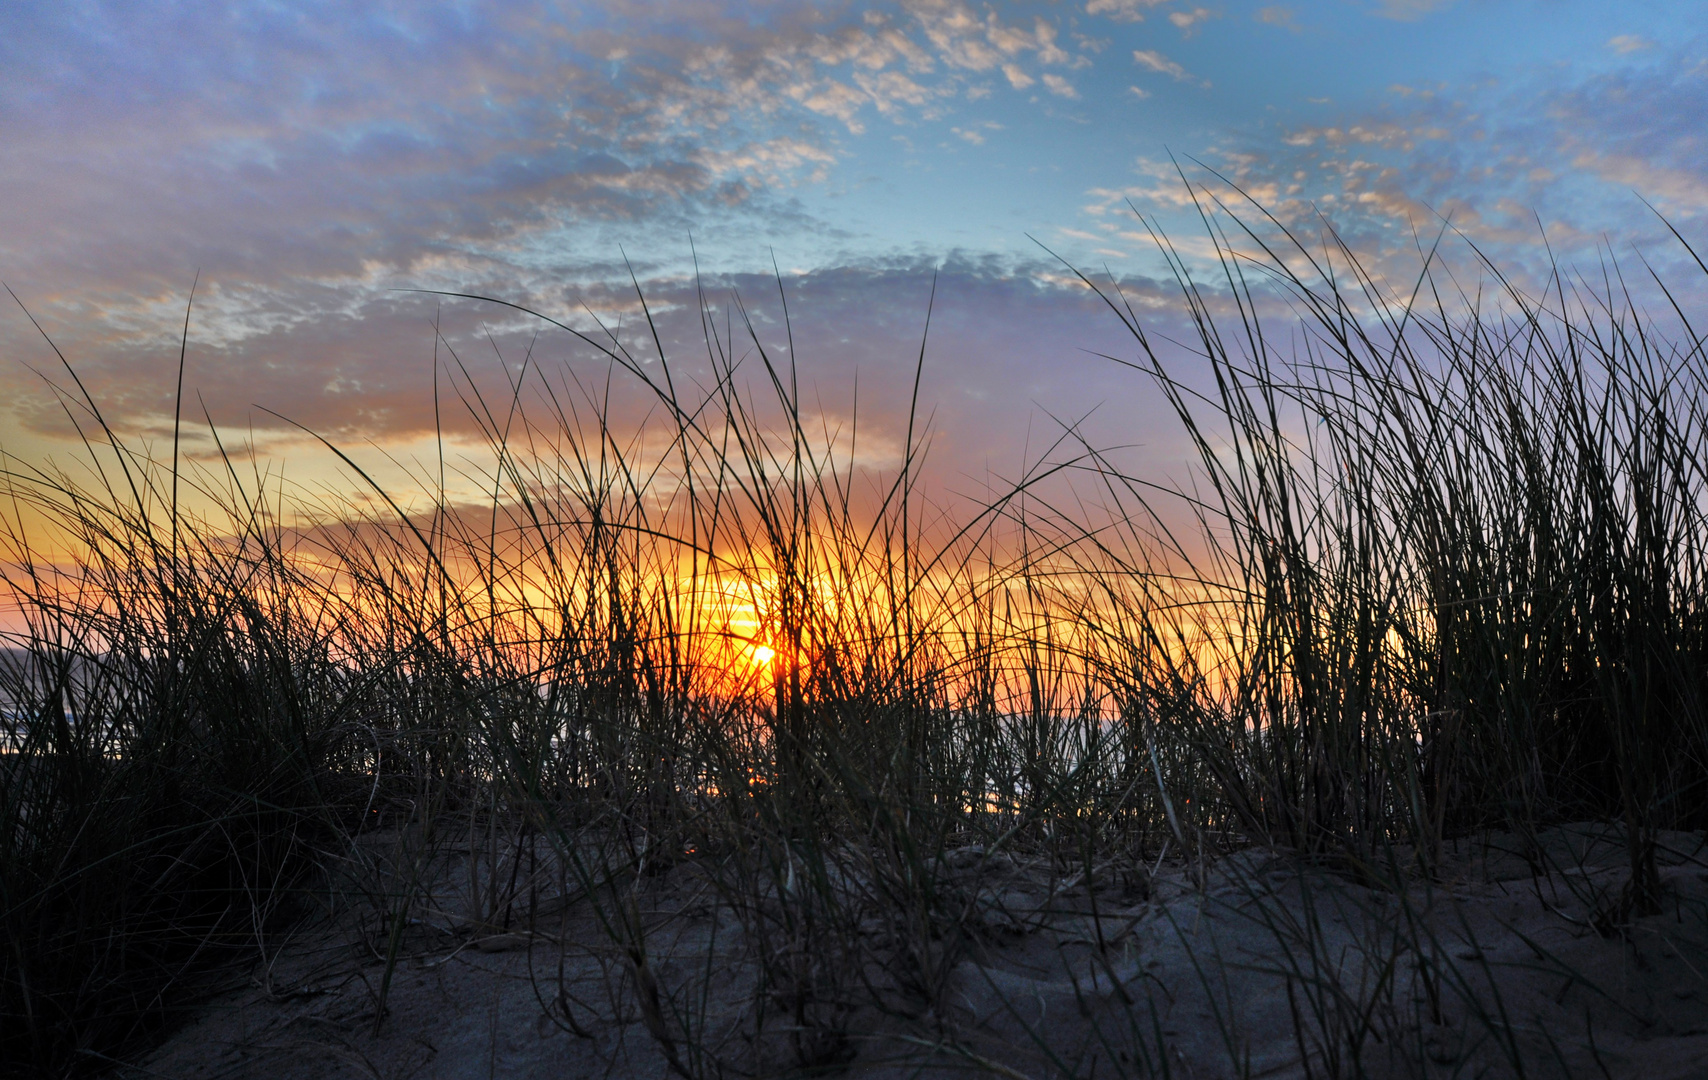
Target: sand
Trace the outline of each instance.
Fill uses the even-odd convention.
[[[1661,836],[1663,911],[1610,926],[1626,878],[1624,842],[1612,829],[1584,824],[1549,830],[1528,847],[1503,834],[1459,841],[1435,879],[1395,892],[1275,850],[1253,849],[1214,859],[1093,866],[1091,875],[976,846],[950,851],[932,864],[935,914],[886,907],[881,875],[852,857],[817,876],[788,867],[741,898],[693,859],[619,883],[593,903],[564,882],[548,851],[491,858],[446,850],[431,860],[427,887],[400,927],[388,986],[383,906],[329,885],[322,914],[304,919],[156,1053],[121,1076],[379,1078],[762,1076],[1252,1077],[1427,1076],[1708,1077],[1708,853],[1698,835]],[[813,880],[836,904],[801,901]]]

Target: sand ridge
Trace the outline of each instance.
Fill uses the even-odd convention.
[[[1438,875],[1397,889],[1273,850],[1066,874],[1038,859],[970,846],[945,852],[938,864],[939,925],[910,935],[907,918],[871,905],[790,918],[790,879],[743,911],[693,859],[625,883],[623,903],[592,900],[541,869],[550,854],[531,853],[532,879],[509,864],[447,853],[402,931],[388,984],[384,938],[354,902],[303,923],[130,1076],[402,1078],[847,1075],[895,1078],[974,1075],[1025,1077],[1637,1076],[1657,1080],[1708,1075],[1708,851],[1694,834],[1661,835],[1665,910],[1609,930],[1597,917],[1616,903],[1626,875],[1618,831],[1584,824],[1547,830],[1528,844],[1501,833],[1453,844]],[[863,885],[852,862],[837,869],[847,898]]]

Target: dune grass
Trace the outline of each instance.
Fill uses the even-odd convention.
[[[1655,845],[1660,830],[1708,828],[1708,522],[1706,362],[1682,305],[1666,331],[1611,275],[1597,284],[1558,273],[1534,296],[1483,266],[1494,293],[1461,292],[1433,260],[1397,293],[1334,238],[1309,247],[1253,206],[1237,214],[1200,191],[1219,278],[1202,283],[1163,237],[1195,339],[1166,349],[1112,285],[1094,283],[1132,333],[1131,364],[1172,404],[1196,464],[1184,487],[1134,475],[1071,431],[1007,492],[953,515],[919,496],[925,425],[909,421],[902,464],[872,488],[839,438],[810,428],[791,361],[704,310],[707,380],[632,356],[619,339],[564,330],[657,405],[648,440],[616,428],[603,384],[525,367],[502,400],[486,398],[446,343],[447,406],[463,409],[488,442],[487,505],[453,504],[441,474],[358,507],[315,504],[224,453],[196,470],[119,437],[78,382],[66,406],[88,435],[85,474],[8,464],[4,577],[26,623],[4,663],[0,814],[0,1060],[21,1075],[83,1075],[135,1057],[334,883],[356,897],[386,976],[374,989],[373,1024],[384,1026],[390,976],[439,851],[465,849],[494,926],[519,918],[522,853],[547,852],[621,957],[621,982],[675,1073],[832,1068],[847,1058],[853,1010],[926,1016],[970,947],[974,897],[956,887],[951,862],[1026,851],[1062,876],[1147,875],[1168,856],[1198,866],[1257,844],[1382,889],[1432,879],[1454,837],[1505,829],[1541,864],[1547,827],[1580,819],[1616,823],[1629,849],[1629,882],[1595,913],[1607,935],[1660,904]],[[738,922],[754,975],[745,1067],[695,1019],[716,971],[662,985],[635,901],[637,881],[691,864]],[[1371,1029],[1331,1002],[1301,1024],[1300,1055],[1329,1075],[1358,1073]],[[1132,1075],[1167,1074],[1161,1030],[1136,1011]],[[50,521],[72,557],[49,562],[24,519]],[[1328,961],[1304,948],[1300,986]]]

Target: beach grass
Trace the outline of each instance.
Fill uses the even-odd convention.
[[[1070,426],[1027,474],[970,508],[923,496],[925,425],[913,401],[899,464],[874,482],[849,448],[806,420],[792,359],[704,307],[705,378],[636,358],[618,338],[558,328],[653,403],[645,440],[613,419],[604,383],[526,370],[494,401],[444,341],[445,407],[461,409],[486,442],[483,506],[449,498],[442,471],[407,492],[383,487],[328,441],[372,500],[330,506],[255,470],[236,447],[193,467],[111,429],[68,365],[68,412],[86,436],[82,473],[8,460],[4,584],[22,623],[0,668],[0,1059],[17,1075],[82,1076],[136,1060],[246,964],[327,903],[354,911],[377,969],[370,1024],[382,1031],[394,973],[451,853],[463,860],[484,933],[538,918],[544,879],[609,941],[613,993],[630,1003],[671,1071],[682,1076],[832,1072],[855,1057],[854,1016],[875,1010],[971,1069],[1003,1070],[939,1023],[956,967],[979,953],[994,916],[963,875],[1017,856],[1057,883],[1116,880],[1141,897],[1166,865],[1203,887],[1254,849],[1401,900],[1357,993],[1319,926],[1261,908],[1297,1018],[1297,1058],[1309,1075],[1430,1074],[1418,1022],[1377,1018],[1376,999],[1453,1000],[1479,1031],[1462,1056],[1544,1076],[1555,1064],[1411,912],[1413,889],[1443,882],[1457,840],[1500,832],[1540,876],[1567,871],[1549,831],[1571,821],[1608,823],[1624,846],[1620,884],[1590,896],[1585,917],[1606,937],[1661,909],[1660,837],[1708,828],[1708,369],[1682,293],[1653,278],[1643,286],[1675,308],[1653,319],[1618,279],[1553,275],[1525,288],[1485,261],[1473,290],[1430,257],[1397,289],[1330,233],[1314,245],[1263,212],[1194,187],[1211,240],[1208,277],[1159,235],[1192,337],[1165,343],[1110,282],[1085,276],[1132,335],[1126,363],[1173,407],[1192,473],[1175,484],[1133,474]],[[745,975],[663,962],[639,900],[647,881],[691,871],[730,921]],[[1168,1075],[1170,1053],[1154,1000],[1133,996],[1108,1058],[1120,1075]],[[748,1004],[721,1029],[710,998],[734,984]],[[553,1023],[578,1028],[575,1008],[545,993]],[[54,555],[25,522],[50,522]]]

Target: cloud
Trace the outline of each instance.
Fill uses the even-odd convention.
[[[1147,11],[1170,1],[1168,0],[1089,0],[1085,7],[1087,14],[1105,16],[1117,22],[1142,22]]]
[[[1072,64],[1076,59],[1058,45],[1056,27],[1041,17],[1035,17],[1030,27],[1003,21],[996,12],[987,9],[982,16],[961,0],[912,0],[909,6],[912,15],[943,62],[953,68],[982,72],[1008,65],[1029,54],[1044,65]]]
[[[839,120],[853,133],[864,132],[864,126],[858,116],[871,99],[865,91],[833,79],[828,79],[817,82],[800,82],[788,88],[788,95],[812,112]]]
[[[917,0],[889,10],[755,0],[739,7],[661,0],[561,4],[445,1],[372,9],[236,2],[217,20],[189,6],[114,18],[98,5],[0,6],[0,272],[97,380],[112,378],[127,386],[114,415],[145,416],[159,410],[156,371],[190,280],[203,271],[195,322],[198,341],[220,353],[226,382],[344,430],[401,431],[420,418],[388,402],[385,364],[353,343],[359,321],[377,340],[420,342],[431,308],[389,292],[395,286],[554,295],[550,283],[626,274],[616,243],[639,253],[676,249],[690,230],[701,239],[784,228],[835,241],[835,226],[805,214],[793,191],[833,181],[846,157],[843,140],[875,123],[912,125],[942,119],[953,104],[993,90],[968,75],[1001,69],[1008,86],[1025,89],[1038,81],[1089,62],[1063,44],[1053,21],[1008,17],[957,0]],[[25,322],[0,319],[0,355],[33,355],[38,346]],[[0,371],[0,391],[40,402],[32,376]],[[1043,84],[1058,95],[1078,93],[1061,73]],[[961,118],[960,131],[982,139],[991,130]]]
[[[400,5],[381,19],[340,6],[232,5],[220,21],[186,9],[151,19],[113,20],[91,6],[0,10],[0,272],[45,324],[121,431],[159,437],[171,424],[177,337],[191,280],[202,273],[191,321],[187,388],[223,429],[299,462],[315,451],[257,402],[351,447],[412,447],[434,430],[434,355],[445,375],[453,348],[483,391],[500,397],[532,347],[531,371],[573,397],[576,379],[603,380],[609,365],[565,334],[496,307],[395,289],[438,289],[503,296],[597,334],[590,309],[644,364],[654,352],[622,252],[629,252],[678,379],[704,380],[705,346],[686,239],[692,233],[721,313],[735,289],[772,347],[787,351],[773,279],[715,273],[708,253],[779,234],[840,246],[846,238],[799,208],[794,191],[839,180],[852,130],[934,123],[967,145],[990,139],[1002,125],[954,110],[973,94],[1039,88],[1071,99],[1084,50],[1048,19],[930,0],[885,11],[761,2],[729,10],[677,0],[643,6],[471,3]],[[1149,407],[1138,383],[1076,351],[1083,344],[1114,352],[1122,335],[1078,284],[1032,264],[951,257],[941,268],[924,399],[938,404],[933,462],[950,478],[1020,461],[1034,406],[1075,417],[1110,399],[1127,419]],[[921,333],[933,266],[837,253],[827,268],[786,278],[805,384],[843,413],[859,370],[864,447],[894,446]],[[9,453],[65,434],[63,413],[25,363],[47,370],[54,360],[18,311],[0,312],[1,431]],[[453,442],[474,436],[468,416],[442,415]],[[1125,441],[1112,414],[1106,443]]]
[[[1197,79],[1178,63],[1153,50],[1134,50],[1133,55],[1134,62],[1151,71],[1169,76],[1178,81],[1194,83],[1206,87],[1210,85],[1207,81]]]
[[[834,155],[817,144],[796,138],[785,136],[749,143],[735,149],[708,149],[698,154],[698,159],[712,175],[739,177],[742,182],[758,187],[780,185],[805,174],[808,180],[822,180],[826,171],[836,160]]]
[[[122,20],[98,5],[0,5],[0,277],[18,289],[125,423],[145,430],[169,413],[172,360],[188,282],[203,272],[192,329],[194,380],[221,421],[243,422],[257,400],[342,437],[409,438],[431,420],[421,389],[431,363],[436,300],[390,289],[424,287],[500,293],[576,319],[583,300],[630,334],[644,321],[627,287],[624,249],[686,351],[696,327],[686,236],[704,257],[787,235],[831,265],[802,278],[831,331],[815,347],[826,372],[861,351],[857,303],[906,304],[924,268],[862,260],[855,240],[812,212],[856,185],[893,132],[920,145],[1002,143],[978,118],[1037,95],[1041,110],[1083,93],[1087,115],[1114,98],[1146,97],[1151,74],[1207,86],[1159,50],[1136,50],[1129,70],[1111,48],[1100,72],[1085,65],[1125,33],[1104,23],[1106,42],[1069,6],[1021,8],[948,0],[911,0],[885,8],[759,0],[737,7],[669,0],[600,0],[583,4],[450,0],[363,11],[313,0],[305,6],[234,2],[217,21],[186,5]],[[1350,90],[1280,126],[1216,132],[1190,151],[1271,204],[1283,220],[1316,229],[1319,213],[1364,249],[1401,255],[1438,213],[1495,250],[1534,248],[1533,207],[1561,248],[1594,243],[1610,225],[1656,232],[1633,188],[1687,230],[1708,219],[1708,150],[1695,119],[1708,113],[1700,43],[1649,45],[1639,63],[1504,72],[1499,83],[1431,87],[1363,106]],[[999,304],[1058,329],[1085,315],[1068,286],[1041,270],[961,262],[954,279],[970,303]],[[42,361],[43,347],[17,312],[0,312],[0,389],[38,431],[58,421],[33,378],[12,360]],[[1166,161],[1088,194],[1085,220],[1114,224],[1130,198],[1143,210],[1191,210]],[[445,303],[447,340],[464,352],[485,350],[483,319],[507,354],[526,350],[531,325]],[[1213,9],[1131,0],[1087,0],[1084,15],[1129,23],[1152,13],[1191,33]],[[942,390],[968,398],[1009,378],[1024,400],[1035,374],[1008,343],[1002,365]],[[1070,239],[1086,257],[1145,241],[1098,227]],[[992,326],[1047,356],[1048,341],[1003,314]],[[1016,416],[970,407],[958,422],[986,432]],[[1290,10],[1275,4],[1253,17],[1296,30]],[[1040,394],[1067,407],[1073,388],[1047,384]],[[898,323],[881,337],[887,349],[918,328]],[[1389,4],[1389,15],[1421,15],[1429,5]],[[994,334],[966,315],[967,341]]]
[[[1372,266],[1401,280],[1414,271],[1419,233],[1425,242],[1446,223],[1479,245],[1504,269],[1533,283],[1544,281],[1556,256],[1567,266],[1597,267],[1610,236],[1640,247],[1671,281],[1698,290],[1699,274],[1642,200],[1646,199],[1694,241],[1708,218],[1708,149],[1697,118],[1708,113],[1708,80],[1694,73],[1699,47],[1686,42],[1642,65],[1611,70],[1553,67],[1495,83],[1432,87],[1429,92],[1396,95],[1378,109],[1341,109],[1331,122],[1295,125],[1274,136],[1228,140],[1200,156],[1281,220],[1310,237],[1330,225]],[[1165,216],[1192,209],[1170,162],[1141,162],[1139,182],[1094,188],[1084,209],[1089,221],[1117,218],[1130,200],[1144,212]],[[1473,282],[1480,269],[1469,259],[1464,268]],[[1195,178],[1215,189],[1221,182],[1202,174]],[[1242,196],[1228,188],[1222,193],[1237,203]]]
[[[921,401],[930,419],[930,470],[936,486],[974,492],[990,470],[1014,475],[1027,452],[1027,429],[1052,430],[1049,414],[1075,420],[1098,408],[1085,433],[1103,446],[1129,443],[1128,426],[1141,419],[1159,430],[1165,417],[1144,381],[1082,350],[1127,356],[1133,343],[1095,297],[1055,265],[953,256],[941,262],[873,261],[784,276],[789,322],[778,301],[779,282],[768,275],[707,273],[704,281],[643,275],[640,282],[675,382],[690,399],[714,384],[699,311],[702,296],[717,314],[718,334],[733,324],[734,356],[748,351],[744,314],[773,358],[797,368],[804,404],[846,438],[858,417],[859,461],[871,467],[892,468],[906,429],[913,374],[935,281]],[[478,429],[457,398],[472,386],[491,400],[506,400],[527,356],[521,403],[538,419],[549,419],[552,405],[608,403],[617,432],[636,429],[658,403],[639,382],[617,370],[606,399],[607,359],[559,329],[480,302],[403,294],[370,294],[336,314],[227,342],[209,341],[200,306],[191,322],[186,383],[192,401],[203,401],[233,447],[253,434],[263,455],[290,457],[293,477],[324,476],[328,456],[253,407],[258,402],[335,440],[362,462],[381,464],[386,450],[429,442],[442,421],[453,459],[478,444]],[[128,349],[114,361],[82,371],[109,419],[126,432],[169,436],[177,328],[183,318],[183,289],[138,320],[155,323],[156,347]],[[643,368],[657,368],[649,322],[627,281],[544,282],[499,294],[543,311],[599,339],[609,330]],[[60,431],[65,423],[37,389],[27,397],[23,421],[38,431]],[[1169,312],[1170,291],[1143,278],[1122,282],[1138,307]],[[205,457],[215,449],[202,431],[198,405],[186,452]],[[755,362],[736,376],[763,400],[766,378]],[[438,354],[441,402],[434,401],[434,354]]]
[[[1605,46],[1617,54],[1624,55],[1648,50],[1654,47],[1654,43],[1639,35],[1622,34],[1610,38]]]
[[[1041,76],[1046,87],[1052,94],[1071,99],[1080,97],[1077,90],[1067,79],[1052,73],[1046,73]]]
[[[1195,34],[1200,24],[1207,20],[1221,18],[1220,14],[1200,6],[1189,11],[1176,11],[1169,14],[1168,21],[1182,32],[1183,36],[1190,38]]]
[[[986,137],[983,131],[973,128],[952,127],[951,132],[966,141],[974,145],[983,145],[986,141]],[[990,127],[996,127],[999,125],[984,125]]]
[[[1270,5],[1259,9],[1253,14],[1253,18],[1260,23],[1281,27],[1296,32],[1300,29],[1296,22],[1296,12],[1291,8],[1279,5]]]

